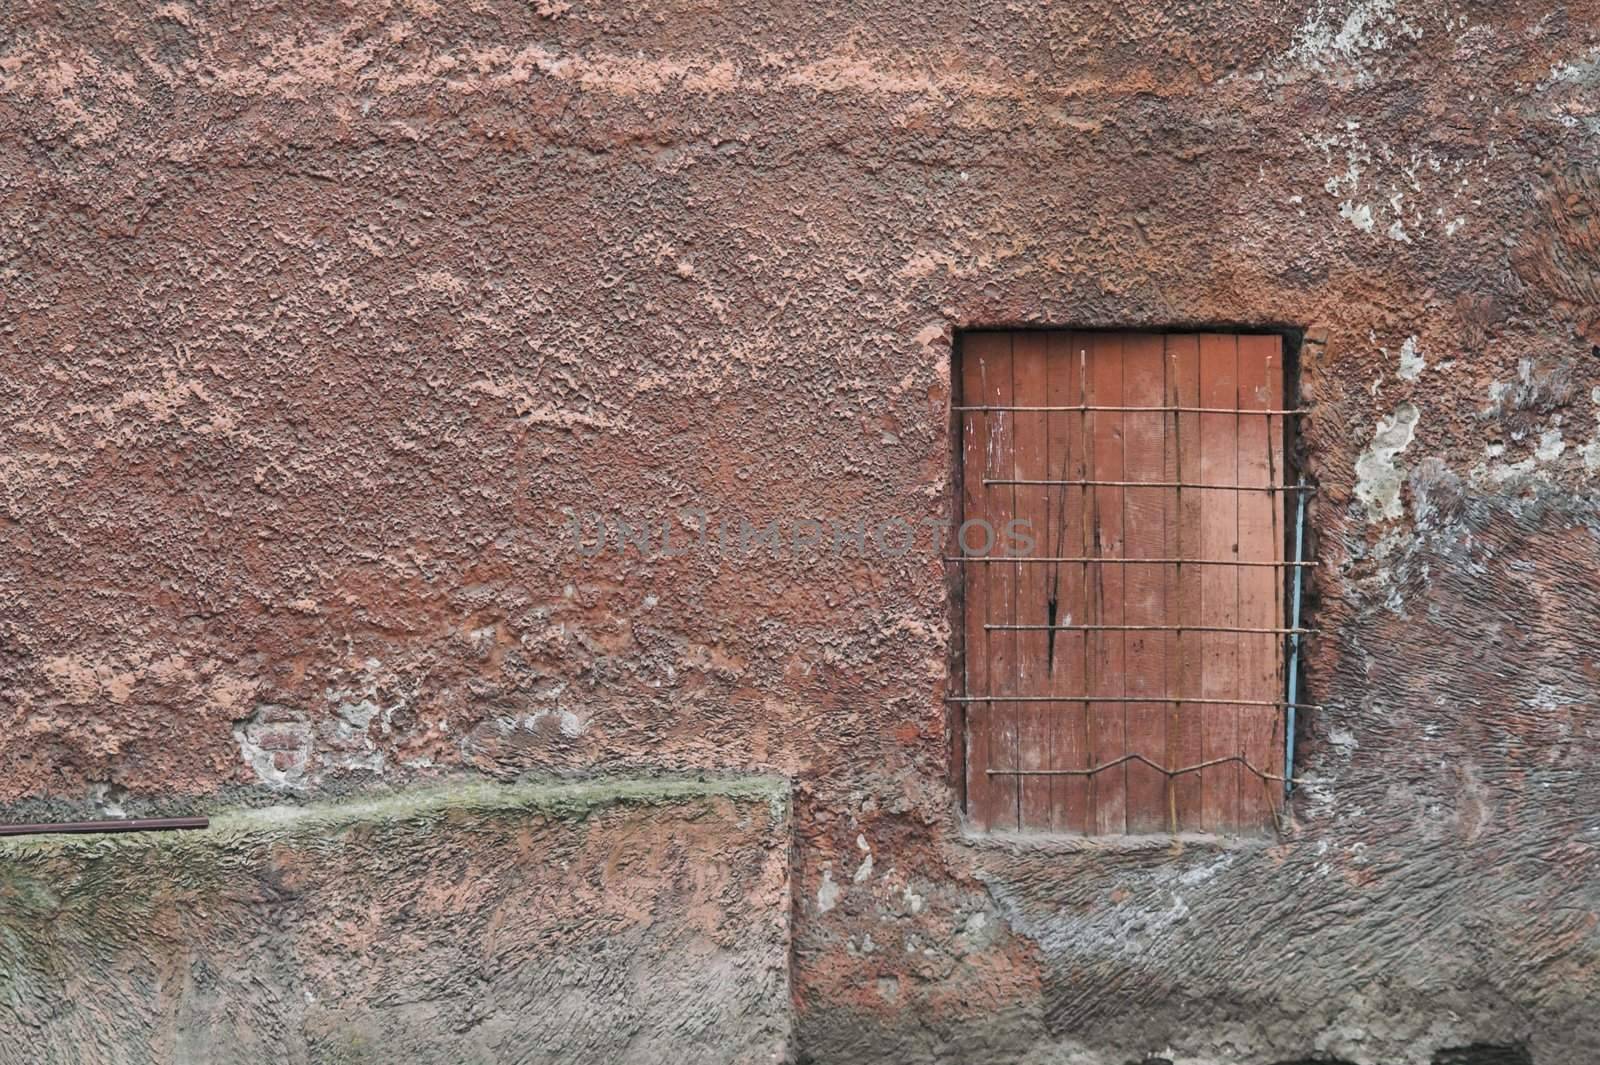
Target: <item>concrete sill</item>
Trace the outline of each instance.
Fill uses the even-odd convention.
[[[1286,841],[1276,836],[1226,836],[1208,833],[1095,836],[1037,833],[997,833],[981,832],[962,825],[959,838],[963,845],[983,851],[1004,851],[1020,854],[1122,854],[1170,851],[1176,855],[1190,850],[1209,852],[1248,852],[1259,851],[1282,845]]]

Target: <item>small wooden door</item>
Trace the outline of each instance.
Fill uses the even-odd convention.
[[[1287,490],[1284,465],[1284,379],[1281,338],[1275,335],[1159,334],[984,331],[964,334],[960,351],[961,509],[966,534],[956,548],[963,577],[964,781],[968,822],[979,830],[1090,834],[1257,830],[1273,825],[1282,794]]]

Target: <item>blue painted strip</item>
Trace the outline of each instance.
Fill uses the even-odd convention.
[[[1293,790],[1298,670],[1301,635],[1297,632],[1291,636],[1291,654],[1288,668],[1284,784],[1286,795]],[[1298,500],[1294,562],[1304,562],[1304,530],[1307,493],[1300,490]],[[1294,566],[1293,573],[1292,611],[1291,630],[1300,629],[1302,585],[1304,566]],[[1299,485],[1304,486],[1304,475],[1299,478]]]

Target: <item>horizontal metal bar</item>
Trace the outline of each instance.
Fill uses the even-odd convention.
[[[990,631],[1156,631],[1288,635],[1315,634],[1319,630],[1303,628],[1261,628],[1214,626],[1160,625],[1050,625],[1046,624],[1008,625],[985,624],[983,628]]]
[[[1080,556],[1007,557],[1001,556],[946,556],[943,561],[971,563],[1061,563],[1084,564],[1199,565],[1229,566],[1251,568],[1279,568],[1312,567],[1319,565],[1317,561],[1271,561],[1177,558],[1160,558]]]
[[[1250,409],[1180,406],[1116,406],[1108,405],[1036,406],[1014,405],[957,405],[951,409],[963,413],[1008,412],[1054,413],[1087,412],[1231,414],[1271,416],[1295,416],[1310,413],[1308,409]]]
[[[1169,769],[1140,754],[1132,753],[1093,767],[1084,769],[1046,769],[1024,770],[989,769],[985,771],[988,776],[1090,776],[1129,762],[1139,762],[1170,778],[1229,763],[1238,763],[1263,780],[1286,781],[1285,776],[1264,771],[1256,767],[1242,755],[1226,756],[1208,760],[1175,769]]]
[[[946,696],[944,702],[963,704],[999,702],[1036,703],[1042,702],[1107,703],[1168,703],[1241,706],[1280,707],[1292,707],[1322,711],[1322,705],[1298,702],[1290,703],[1280,700],[1262,700],[1197,697],[1105,695],[997,695],[993,696]]]
[[[136,832],[205,829],[209,827],[209,819],[205,817],[179,817],[171,818],[121,819],[88,821],[20,824],[0,824],[0,836]]]
[[[985,479],[981,482],[985,486],[1022,485],[1041,486],[1093,486],[1162,489],[1183,489],[1212,490],[1315,493],[1316,487],[1302,484],[1292,485],[1251,485],[1165,481],[1161,482],[1109,480],[1063,479]]]

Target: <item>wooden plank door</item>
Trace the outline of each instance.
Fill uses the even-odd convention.
[[[961,502],[964,534],[955,545],[962,571],[966,817],[979,830],[1088,834],[1259,830],[1272,826],[1281,800],[1285,502],[1282,346],[1276,335],[1191,335],[983,331],[964,335],[961,359]],[[1033,547],[1026,557],[1006,558],[1010,522],[1019,521]]]

